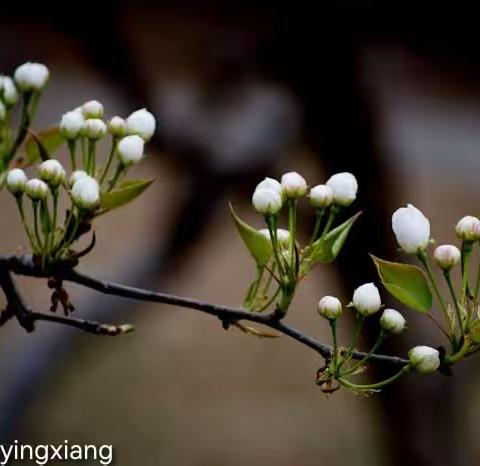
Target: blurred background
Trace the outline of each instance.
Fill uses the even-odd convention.
[[[52,72],[35,128],[58,122],[62,113],[94,98],[104,103],[107,116],[124,115],[145,106],[157,117],[158,131],[144,163],[136,169],[138,176],[155,176],[158,182],[133,204],[96,222],[97,251],[82,262],[82,268],[95,276],[226,304],[239,305],[255,269],[235,232],[228,213],[228,200],[232,200],[242,217],[259,227],[262,223],[249,206],[252,189],[264,177],[298,169],[313,186],[337,171],[351,170],[359,179],[359,197],[354,207],[365,211],[338,263],[319,268],[302,285],[288,321],[328,343],[327,325],[316,316],[315,303],[324,294],[338,294],[347,303],[354,287],[377,278],[366,253],[399,260],[390,227],[390,216],[397,207],[411,201],[430,218],[437,242],[453,242],[453,226],[463,214],[478,215],[480,155],[480,51],[477,16],[467,3],[346,1],[324,3],[184,0],[140,2],[84,0],[80,6],[57,1],[3,4],[0,19],[0,73],[11,74],[17,65],[29,59],[47,64]],[[109,298],[69,285],[79,316],[114,322],[132,321],[138,331],[123,337],[101,338],[41,323],[35,333],[27,336],[13,321],[0,330],[0,441],[28,443],[113,443],[116,465],[240,466],[274,464],[278,466],[343,465],[466,465],[480,462],[478,357],[461,363],[450,377],[413,375],[368,399],[340,391],[327,398],[313,382],[323,360],[304,347],[285,338],[269,342],[221,328],[219,321],[191,311]],[[384,351],[403,354],[414,344],[441,344],[428,321],[405,309],[409,332],[389,343]],[[25,243],[12,199],[4,194],[0,196],[2,252],[12,252]],[[29,303],[38,310],[48,310],[49,294],[45,282],[21,278],[20,285]],[[312,213],[306,202],[302,209],[305,237],[312,226]],[[377,324],[373,318],[361,347],[367,348],[376,335]],[[344,343],[352,327],[347,317],[340,323]],[[369,376],[382,377],[387,369],[378,366]]]

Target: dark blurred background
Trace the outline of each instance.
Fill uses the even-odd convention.
[[[480,50],[477,15],[467,2],[287,2],[209,1],[143,2],[86,0],[79,5],[59,1],[2,4],[0,19],[0,73],[11,74],[17,65],[27,60],[45,62],[52,72],[35,127],[42,128],[58,121],[62,113],[94,97],[105,104],[107,116],[127,114],[144,105],[156,115],[159,128],[146,162],[136,169],[139,176],[157,176],[158,182],[139,201],[97,222],[98,251],[86,259],[81,267],[98,276],[238,306],[254,270],[230,222],[226,201],[233,200],[242,216],[261,226],[249,205],[250,194],[259,179],[298,169],[313,186],[335,172],[347,170],[355,173],[361,186],[356,207],[365,211],[337,265],[320,268],[303,284],[289,321],[328,342],[327,326],[315,316],[315,302],[326,293],[339,294],[346,303],[355,285],[377,278],[366,253],[399,259],[390,229],[390,215],[401,204],[412,202],[431,219],[434,237],[441,243],[453,241],[453,224],[464,214],[478,215],[480,132]],[[454,377],[413,375],[369,399],[340,392],[326,399],[314,382],[315,372],[323,363],[315,354],[288,340],[262,341],[232,331],[224,332],[217,321],[183,309],[138,304],[101,296],[70,286],[80,316],[119,322],[125,319],[137,326],[136,333],[113,339],[95,337],[43,324],[32,336],[11,323],[0,331],[0,437],[2,441],[113,443],[118,465],[266,465],[288,466],[331,465],[462,465],[480,462],[478,380],[475,357],[455,368]],[[409,330],[390,344],[384,351],[404,353],[414,344],[440,344],[427,321],[405,309]],[[2,251],[15,251],[21,232],[12,199],[0,196]],[[41,311],[49,305],[45,283],[23,278],[20,283],[30,303]],[[367,348],[378,329],[373,321],[362,345]],[[341,330],[345,342],[352,323],[344,318]],[[304,205],[305,232],[311,225],[311,211]],[[381,366],[368,374],[377,378],[387,374]]]

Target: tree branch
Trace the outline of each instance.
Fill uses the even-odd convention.
[[[21,299],[10,276],[10,272],[20,275],[43,278],[54,278],[78,284],[105,294],[134,299],[139,301],[161,303],[193,309],[217,317],[222,321],[224,328],[228,328],[231,323],[243,320],[257,323],[278,331],[312,349],[327,359],[331,357],[332,348],[305,334],[299,330],[285,323],[277,312],[261,313],[250,312],[239,308],[218,305],[165,293],[161,293],[100,280],[81,273],[70,267],[60,266],[48,274],[34,264],[31,256],[0,256],[0,283],[10,305],[10,297],[15,305]],[[106,326],[98,323],[65,317],[28,311],[33,320],[47,320],[68,325],[95,333],[110,334],[124,333],[132,328],[121,326]],[[399,357],[375,354],[369,356],[369,360],[401,366],[408,364],[408,360]],[[368,354],[356,351],[351,355],[355,359],[362,359]],[[124,329],[115,333],[107,331],[108,328]],[[12,284],[15,292],[10,291]]]

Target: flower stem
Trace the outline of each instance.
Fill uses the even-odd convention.
[[[69,139],[68,141],[68,145],[71,163],[72,172],[73,170],[74,172],[77,168],[76,159],[76,140]]]
[[[444,270],[444,272],[443,273],[449,289],[453,300],[457,319],[461,334],[462,340],[464,339],[465,335],[463,322],[461,314],[461,310],[456,297],[455,291],[452,285],[450,274],[450,270]]]
[[[353,337],[350,345],[345,356],[339,364],[337,369],[340,370],[342,366],[350,360],[352,354],[355,347],[358,343],[361,330],[364,321],[364,317],[362,315],[356,314],[355,324]]]
[[[114,175],[110,181],[109,186],[107,192],[110,192],[115,186],[119,178],[122,174],[123,173],[125,168],[123,164],[119,163],[117,167]]]
[[[349,388],[356,390],[374,390],[385,386],[395,381],[410,371],[411,369],[410,365],[406,365],[398,372],[391,377],[380,382],[375,383],[371,384],[363,385],[353,383],[343,378],[338,379],[341,384]]]
[[[332,358],[333,370],[333,374],[337,375],[337,366],[338,360],[337,362],[338,348],[337,340],[336,323],[336,319],[329,319],[329,321],[332,333],[333,345],[333,354]]]
[[[290,199],[288,202],[289,219],[290,241],[289,252],[290,250],[290,256],[289,273],[291,281],[296,281],[296,256],[295,252],[296,232],[296,223],[297,199]]]
[[[23,226],[25,230],[31,246],[34,252],[36,252],[37,248],[37,246],[35,240],[31,231],[27,223],[23,206],[23,197],[19,196],[16,196],[16,200],[20,215]]]
[[[323,209],[317,209],[316,212],[316,219],[313,231],[309,242],[309,246],[316,240],[320,229],[322,219],[325,213],[325,209],[321,208]]]
[[[322,232],[321,237],[324,237],[329,231],[333,223],[338,212],[338,206],[334,205],[333,204],[330,208],[329,216]]]
[[[381,329],[378,337],[375,343],[365,357],[359,361],[352,367],[348,369],[345,373],[341,374],[341,376],[349,375],[353,373],[359,368],[367,362],[372,354],[380,347],[384,340],[386,335],[384,330],[382,329]]]
[[[473,247],[474,242],[468,241],[463,241],[461,249],[461,259],[462,281],[462,297],[465,298],[470,294],[469,289],[469,270],[471,254]]]

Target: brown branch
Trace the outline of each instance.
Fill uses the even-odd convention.
[[[104,294],[134,299],[139,301],[161,303],[193,309],[217,317],[222,321],[224,328],[228,328],[231,323],[244,320],[261,324],[278,331],[312,349],[327,359],[331,357],[332,348],[305,334],[283,321],[282,316],[275,312],[263,313],[250,312],[237,308],[213,304],[193,299],[124,285],[100,280],[81,273],[70,267],[58,267],[48,274],[34,264],[30,256],[0,256],[0,283],[6,295],[10,286],[8,280],[4,283],[1,276],[10,276],[10,272],[20,275],[47,278],[52,277],[84,286]],[[89,331],[97,325],[101,324],[68,317],[61,317],[31,312],[36,320],[49,320],[83,329]],[[382,362],[399,366],[408,364],[408,360],[399,357],[374,354],[369,356],[370,361]],[[351,355],[355,359],[363,359],[367,354],[363,352],[356,351]],[[18,299],[12,296],[12,300]],[[8,295],[6,299],[10,302]]]

